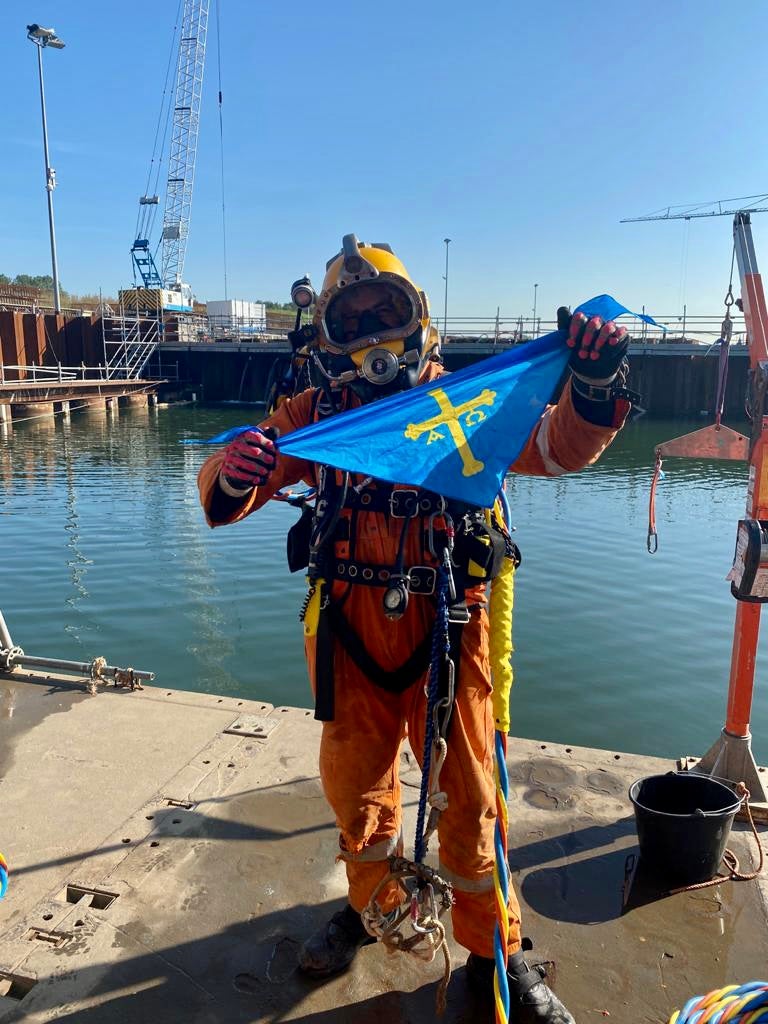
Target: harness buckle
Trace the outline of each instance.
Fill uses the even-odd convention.
[[[470,612],[465,602],[448,605],[448,621],[452,624],[465,624],[469,623],[471,617]]]
[[[420,565],[409,568],[407,573],[408,587],[409,592],[424,595],[432,595],[435,591],[437,576],[437,570],[433,567]]]
[[[390,515],[394,518],[411,518],[416,515],[419,509],[419,491],[415,489],[396,489],[391,492],[389,500],[390,510]]]

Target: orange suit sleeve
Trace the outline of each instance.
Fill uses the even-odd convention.
[[[566,384],[558,403],[547,408],[532,432],[520,454],[510,468],[512,472],[529,475],[552,477],[579,470],[594,463],[615,437],[622,424],[609,427],[592,424],[583,418],[573,406],[570,379]]]
[[[314,482],[313,466],[308,461],[285,455],[279,454],[275,468],[264,485],[255,488],[239,502],[234,500],[216,502],[214,498],[223,494],[218,486],[218,476],[224,460],[224,447],[210,456],[200,468],[197,479],[200,499],[208,524],[212,527],[238,522],[261,507],[281,488],[293,485],[303,480],[308,483]],[[281,436],[310,423],[313,415],[314,391],[307,390],[283,403],[275,413],[258,424],[262,428],[273,426],[279,430]],[[224,513],[216,510],[227,509]]]

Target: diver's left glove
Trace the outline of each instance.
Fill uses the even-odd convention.
[[[278,436],[277,428],[271,427],[263,430],[257,428],[249,430],[240,435],[227,445],[218,481],[222,491],[231,497],[245,497],[254,487],[264,485],[277,464],[278,451],[274,443]]]
[[[580,312],[571,315],[565,306],[558,310],[558,327],[568,331],[566,345],[573,350],[568,363],[575,377],[592,386],[606,387],[613,382],[626,356],[630,340],[626,327],[617,325],[612,321],[605,322],[598,316],[589,317]]]

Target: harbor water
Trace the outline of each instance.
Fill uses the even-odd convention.
[[[0,438],[0,605],[14,639],[27,653],[83,660],[103,654],[110,663],[155,671],[157,686],[243,696],[302,707],[310,704],[298,614],[305,588],[301,574],[290,576],[285,563],[285,533],[297,513],[277,502],[239,525],[212,531],[205,525],[197,498],[196,470],[211,449],[179,444],[180,438],[204,436],[259,417],[256,409],[179,407],[166,409],[123,411],[116,417],[86,417],[22,422]],[[724,718],[735,604],[724,578],[732,561],[736,522],[745,510],[746,465],[668,459],[657,499],[659,550],[653,557],[646,552],[648,498],[655,443],[703,424],[639,420],[629,426],[594,468],[556,480],[510,477],[507,487],[523,561],[516,580],[513,732],[521,736],[663,756],[701,753],[717,737]],[[753,720],[757,760],[768,760],[768,701],[759,660]],[[0,683],[5,713],[12,698]]]

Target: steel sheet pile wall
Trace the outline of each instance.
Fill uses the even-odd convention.
[[[66,318],[62,315],[26,313],[0,310],[0,362],[5,380],[25,380],[29,374],[27,369],[33,365],[54,367],[58,364],[69,367],[88,366],[97,366],[104,362],[100,321],[82,317]],[[13,370],[5,368],[10,366],[19,367]]]
[[[709,356],[649,351],[645,354],[635,354],[630,359],[630,386],[642,396],[642,406],[651,416],[668,418],[700,416],[713,413],[718,362],[714,351]],[[181,381],[202,400],[211,402],[230,401],[258,402],[264,399],[268,376],[276,356],[274,351],[260,351],[258,343],[242,346],[236,351],[228,350],[216,351],[216,346],[174,346],[163,357],[178,363],[178,373]],[[726,416],[736,423],[744,420],[744,395],[748,365],[745,346],[734,350],[731,355],[725,405]],[[443,350],[448,370],[457,370],[484,357],[481,353],[452,352],[449,345]]]

